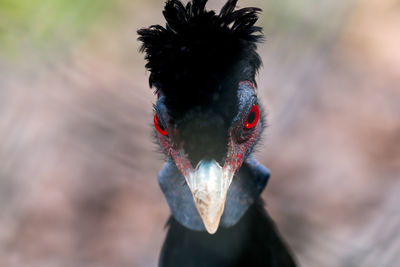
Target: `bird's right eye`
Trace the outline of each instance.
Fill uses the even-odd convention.
[[[163,126],[158,117],[156,113],[154,116],[154,124],[156,129],[160,134],[164,136],[168,136],[168,134],[166,130]]]
[[[252,128],[257,124],[259,119],[260,113],[258,106],[255,104],[254,104],[251,109],[249,113],[247,118],[246,119],[244,126],[244,128],[248,130]]]

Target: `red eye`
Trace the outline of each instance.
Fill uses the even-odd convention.
[[[160,134],[164,136],[168,136],[168,134],[166,130],[162,125],[159,120],[157,114],[155,114],[154,117],[154,123],[155,127]]]
[[[246,119],[244,126],[245,129],[250,129],[254,127],[257,123],[258,122],[260,113],[259,110],[258,106],[255,103],[252,107],[248,116]]]

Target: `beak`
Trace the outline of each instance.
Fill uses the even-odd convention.
[[[195,204],[204,224],[206,229],[210,234],[214,234],[217,230],[219,225],[220,219],[224,210],[227,192],[233,178],[234,172],[229,169],[222,168],[215,160],[201,160],[198,164],[195,170],[191,172],[185,177],[193,196]]]

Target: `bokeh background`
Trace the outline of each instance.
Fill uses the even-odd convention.
[[[138,53],[137,28],[164,22],[161,13],[164,0],[0,0],[0,267],[48,267],[156,266],[160,249],[165,235],[164,225],[169,215],[169,209],[158,186],[156,176],[162,165],[162,157],[157,153],[151,137],[153,92],[148,87],[143,55]],[[258,48],[265,64],[259,74],[259,94],[268,113],[268,128],[256,157],[271,169],[272,177],[263,195],[268,209],[301,266],[328,267],[400,267],[400,0],[240,0],[239,6],[257,6],[263,9],[259,24],[264,27],[266,42]],[[209,0],[209,8],[220,9],[224,0]]]

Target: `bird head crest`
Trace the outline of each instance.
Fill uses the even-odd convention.
[[[146,67],[150,72],[149,82],[151,87],[155,87],[157,92],[166,96],[168,109],[172,113],[181,113],[193,106],[207,102],[216,91],[221,97],[225,95],[236,95],[232,90],[237,90],[238,82],[246,80],[255,83],[255,76],[261,64],[261,60],[256,51],[258,42],[263,39],[261,27],[253,26],[258,19],[259,8],[249,7],[235,10],[237,0],[228,0],[219,13],[204,9],[208,0],[191,0],[185,5],[178,0],[167,0],[163,13],[166,20],[166,26],[156,25],[138,30],[139,40],[143,43],[140,51],[145,53],[147,62]]]

